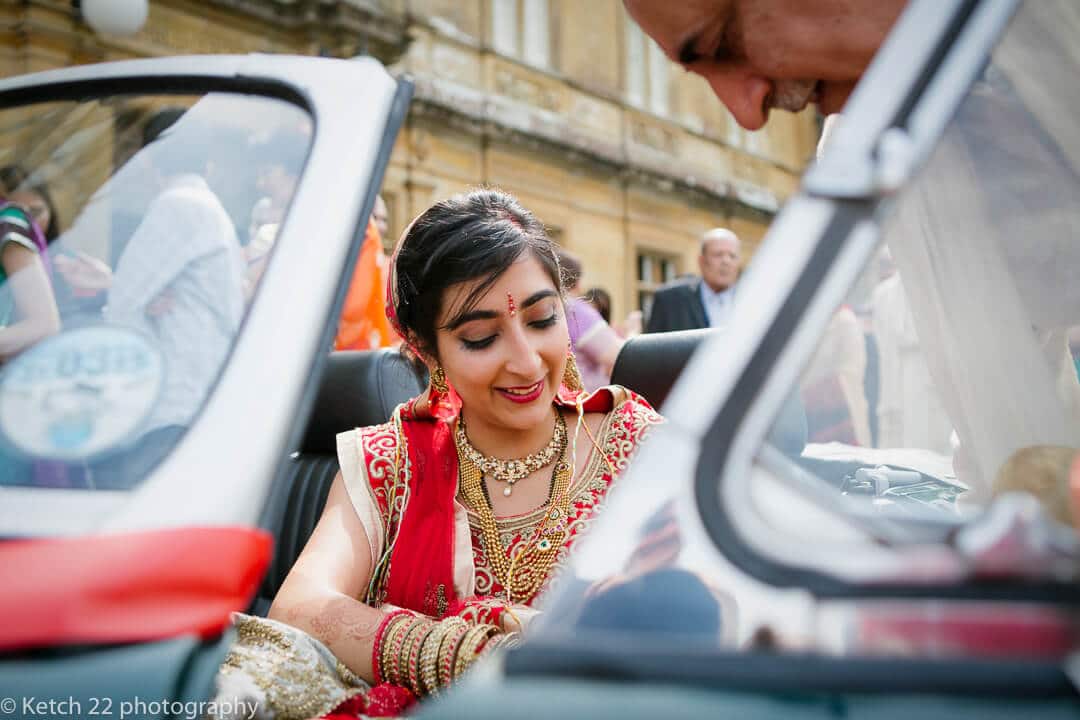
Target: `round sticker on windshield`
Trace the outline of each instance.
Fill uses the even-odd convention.
[[[13,359],[0,372],[0,432],[8,444],[29,456],[70,461],[83,461],[123,447],[132,441],[157,400],[163,380],[163,360],[158,350],[141,334],[116,327],[86,327],[46,339]]]

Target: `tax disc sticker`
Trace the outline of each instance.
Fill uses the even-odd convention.
[[[162,386],[164,361],[159,351],[140,333],[117,327],[98,326],[76,329],[44,340],[9,361],[0,373],[0,432],[8,445],[31,457],[75,461],[84,461],[124,447],[137,438],[140,427],[154,406]]]

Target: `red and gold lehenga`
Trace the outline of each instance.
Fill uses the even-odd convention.
[[[661,418],[642,398],[627,390],[614,386],[592,393],[583,403],[584,412],[602,412],[605,416],[594,439],[582,432],[577,444],[580,452],[589,452],[582,471],[572,475],[567,492],[565,518],[542,529],[543,535],[559,544],[551,568],[525,592],[509,593],[493,567],[491,553],[500,552],[512,557],[537,541],[537,530],[558,499],[525,514],[496,519],[500,547],[488,547],[478,509],[465,504],[459,491],[458,464],[451,431],[436,421],[412,417],[406,405],[398,409],[389,423],[343,432],[337,442],[346,489],[369,538],[373,576],[365,602],[377,607],[389,604],[440,619],[450,613],[467,614],[477,606],[496,610],[503,604],[529,605],[550,584],[583,533],[589,528],[613,481],[621,473],[650,427]]]
[[[471,626],[499,625],[505,611],[524,623],[538,594],[557,580],[557,574],[601,507],[613,482],[623,471],[651,426],[662,420],[643,398],[615,385],[595,392],[580,401],[580,412],[599,412],[605,415],[594,436],[583,423],[567,422],[570,435],[580,429],[576,451],[588,453],[581,472],[570,472],[564,496],[554,492],[547,503],[529,513],[505,518],[493,518],[497,531],[497,541],[484,529],[483,514],[459,498],[459,462],[452,421],[416,417],[409,402],[396,409],[389,423],[352,430],[338,436],[338,452],[345,486],[370,543],[372,576],[367,592],[359,600],[388,611],[406,610],[439,620],[455,615]],[[398,715],[415,699],[408,689],[384,682],[373,688],[342,664],[322,642],[293,627],[270,619],[238,615],[234,624],[238,636],[219,674],[217,702],[235,707],[260,708],[261,716],[281,720],[319,716],[337,719]],[[495,552],[518,555],[518,567],[512,564],[509,584],[519,591],[508,593],[492,558]],[[558,399],[557,405],[577,409],[579,403]]]

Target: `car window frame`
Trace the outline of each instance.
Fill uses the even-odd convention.
[[[0,108],[7,109],[36,103],[89,100],[127,95],[201,95],[216,92],[273,98],[294,104],[311,118],[312,138],[297,187],[258,292],[254,296],[221,371],[193,421],[173,451],[130,492],[98,492],[93,502],[79,503],[87,491],[59,489],[1,488],[0,519],[9,538],[152,529],[198,524],[268,526],[275,512],[273,490],[285,482],[288,449],[299,444],[304,423],[296,421],[309,413],[332,338],[374,202],[414,88],[410,78],[395,78],[374,58],[337,59],[253,54],[138,59],[50,70],[0,80]],[[294,261],[310,236],[319,237],[323,252],[304,277],[325,273],[334,283],[309,282],[303,309],[289,307],[290,253]],[[273,335],[276,316],[290,317],[281,331],[293,330],[288,355],[256,361]],[[279,393],[250,414],[238,409],[236,398],[254,398],[269,385]],[[376,117],[367,134],[350,144],[348,156],[341,155],[343,134],[357,132],[356,117]],[[61,524],[40,494],[48,491],[67,512]],[[319,197],[318,177],[333,179],[338,198]],[[341,88],[370,82],[371,92],[342,93]],[[238,427],[253,417],[261,419],[257,430]],[[325,202],[332,202],[338,215],[324,218]],[[206,499],[199,503],[182,502],[193,491]]]
[[[784,291],[784,304],[761,323],[757,342],[747,352],[741,367],[725,390],[723,405],[701,433],[694,485],[696,518],[727,560],[754,578],[775,586],[803,589],[820,598],[889,597],[967,599],[1045,602],[1080,602],[1080,589],[1063,582],[1006,583],[987,581],[904,583],[861,582],[832,570],[825,554],[799,566],[768,550],[771,530],[756,519],[750,504],[747,481],[757,453],[785,395],[796,382],[831,316],[876,248],[896,192],[923,166],[1020,6],[1020,0],[989,0],[948,3],[912,1],[851,99],[837,140],[824,160],[807,171],[801,191],[780,214],[766,238],[764,248],[801,246],[806,264]],[[829,203],[829,217],[822,230],[806,241],[798,236],[808,231],[784,216],[804,213],[803,205],[817,200]],[[690,387],[703,381],[701,369],[709,360],[704,350],[680,381]],[[765,272],[748,274],[754,282],[765,282]],[[678,416],[681,408],[671,404],[664,411]],[[800,547],[802,559],[813,555],[812,549]]]

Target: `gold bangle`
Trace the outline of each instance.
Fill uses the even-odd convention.
[[[407,688],[408,676],[408,667],[407,662],[409,650],[411,649],[411,640],[418,630],[424,627],[423,621],[417,616],[405,631],[398,645],[396,654],[393,659],[392,682],[397,685]]]
[[[384,652],[383,665],[381,676],[387,682],[397,684],[397,665],[395,661],[406,633],[415,620],[415,616],[409,615],[403,617],[402,622],[395,624],[392,628],[392,634],[388,636]]]
[[[516,647],[520,642],[520,632],[512,632],[510,633],[501,633],[489,639],[487,643],[483,646],[482,654],[487,655],[496,652],[505,647],[509,648]]]
[[[476,625],[468,631],[462,640],[457,652],[454,665],[454,679],[459,678],[475,660],[479,648],[490,636],[498,632],[498,628],[492,625]]]
[[[423,693],[421,682],[421,676],[420,659],[423,646],[430,634],[436,630],[438,623],[428,620],[412,638],[408,654],[408,686],[417,698],[421,697]]]
[[[402,659],[404,663],[402,670],[402,686],[412,691],[418,698],[420,694],[417,689],[420,683],[420,651],[423,641],[436,624],[424,617],[413,634],[409,635],[405,643],[405,648],[402,652]]]
[[[388,672],[390,668],[390,662],[394,641],[398,634],[403,628],[405,623],[409,621],[411,617],[410,615],[402,614],[391,619],[390,622],[384,630],[383,636],[380,641],[381,643],[379,662],[379,676],[384,681],[389,681]]]
[[[449,687],[453,678],[453,671],[456,654],[464,637],[471,627],[466,621],[455,618],[458,622],[453,624],[453,627],[440,647],[439,656],[439,683],[441,687]]]
[[[423,691],[427,694],[435,694],[438,690],[438,651],[444,639],[452,628],[446,621],[440,621],[425,639],[420,654],[420,672]]]

